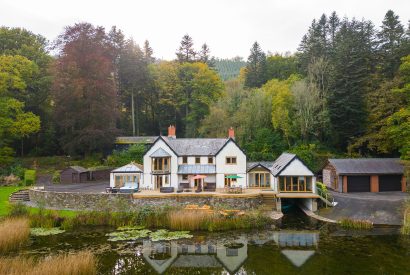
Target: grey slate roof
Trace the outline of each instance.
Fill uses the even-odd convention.
[[[161,148],[158,149],[149,156],[151,157],[170,157],[171,155],[163,149]]]
[[[183,164],[178,166],[178,174],[215,174],[216,172],[216,166],[214,165],[199,165],[201,164],[191,165]]]
[[[178,155],[191,156],[211,156],[216,154],[225,144],[229,139],[225,138],[173,138],[163,137],[166,142]]]
[[[262,166],[270,170],[271,170],[271,166],[272,167],[274,162],[262,161],[258,162],[248,162],[247,165],[247,171],[249,171],[261,165]]]
[[[142,170],[134,163],[130,163],[126,165],[118,168],[111,171],[113,173],[142,173]]]
[[[286,153],[282,153],[275,161],[272,166],[271,169],[272,174],[275,176],[277,176],[293,159],[297,156],[294,154]]]
[[[115,141],[115,143],[120,144],[151,144],[156,140],[158,136],[125,136],[121,137],[117,137]]]
[[[88,170],[80,166],[70,166],[70,168],[71,168],[77,172],[80,173],[87,172]]]
[[[335,168],[338,174],[404,174],[404,166],[400,163],[400,159],[396,158],[361,158],[359,159],[329,159],[329,163]]]

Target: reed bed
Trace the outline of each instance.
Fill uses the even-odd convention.
[[[0,253],[5,253],[14,250],[18,249],[26,243],[29,238],[30,233],[29,220],[26,218],[8,218],[0,223]]]
[[[340,224],[340,225],[345,228],[355,229],[359,229],[368,230],[373,228],[373,224],[371,221],[367,220],[358,220],[347,218],[341,219]]]
[[[410,200],[409,200],[407,201],[406,201],[404,210],[403,225],[401,229],[401,233],[404,235],[410,235]]]
[[[204,230],[211,219],[213,215],[203,211],[182,210],[178,211],[174,211],[170,212],[168,216],[169,220],[169,228],[173,230],[188,230],[193,231],[200,230]]]
[[[97,273],[97,261],[95,256],[91,252],[83,251],[76,254],[70,255],[68,254],[53,256],[45,258],[37,259],[20,256],[12,258],[0,258],[0,274],[17,275],[46,275],[50,274],[57,275],[92,275]]]

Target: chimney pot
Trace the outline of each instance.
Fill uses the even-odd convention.
[[[234,139],[235,139],[235,133],[233,127],[230,127],[228,131],[228,137]]]
[[[171,138],[176,138],[176,129],[174,125],[170,125],[168,128],[168,137]]]

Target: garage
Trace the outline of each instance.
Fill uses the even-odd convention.
[[[347,192],[370,192],[370,176],[348,176],[347,179]]]
[[[379,190],[380,192],[393,191],[401,191],[402,189],[402,183],[401,185],[402,176],[400,175],[380,175],[379,178]]]

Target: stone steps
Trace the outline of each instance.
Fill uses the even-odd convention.
[[[28,190],[22,190],[15,192],[10,195],[9,198],[9,202],[12,203],[25,202],[30,201],[29,193]]]

